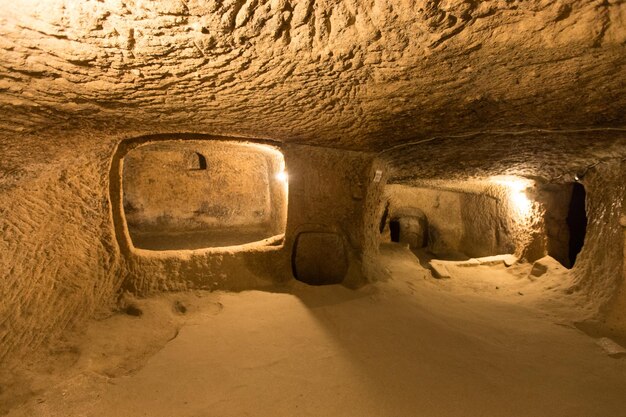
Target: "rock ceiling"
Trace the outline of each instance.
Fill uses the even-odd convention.
[[[378,151],[408,141],[467,132],[534,129],[582,129],[626,126],[626,2],[615,0],[598,1],[352,0],[182,0],[160,1],[124,0],[16,0],[0,4],[0,131],[8,135],[95,130],[121,136],[130,132],[195,132],[250,136],[349,149]]]

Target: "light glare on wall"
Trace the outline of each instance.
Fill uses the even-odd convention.
[[[531,202],[524,191],[520,191],[514,190],[516,191],[512,191],[510,197],[517,211],[521,214],[525,216],[529,214],[532,206]]]
[[[493,183],[505,186],[508,190],[509,198],[517,214],[522,218],[526,218],[531,214],[532,208],[532,201],[527,197],[526,190],[533,185],[533,181],[524,178],[512,176],[498,176],[490,178]]]
[[[287,172],[283,170],[283,171],[278,172],[275,176],[276,179],[281,182],[286,183],[288,182],[288,176]]]

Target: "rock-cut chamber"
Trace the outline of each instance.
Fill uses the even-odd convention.
[[[287,203],[287,188],[283,154],[272,146],[243,142],[206,140],[188,141],[169,140],[148,143],[132,150],[124,157],[122,183],[124,218],[134,247],[151,250],[175,250],[235,246],[264,240],[284,233],[286,221]]]

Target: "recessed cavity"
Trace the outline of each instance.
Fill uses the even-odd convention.
[[[586,203],[586,192],[583,185],[579,183],[574,183],[569,208],[567,219],[567,223],[569,230],[569,256],[570,266],[574,265],[577,257],[583,247],[586,234],[587,224],[587,218],[585,205]]]
[[[192,170],[206,170],[207,168],[207,164],[206,157],[205,157],[201,154],[197,152],[192,152],[194,153],[191,153],[188,159],[189,169]]]
[[[400,242],[400,223],[398,219],[394,219],[389,221],[389,225],[390,235],[391,242]]]
[[[190,141],[178,141],[172,140],[148,143],[130,151],[123,159],[122,189],[124,214],[130,238],[136,248],[155,250],[172,250],[235,246],[260,241],[284,233],[286,220],[287,190],[283,155],[276,149],[270,146],[243,142],[198,140]]]

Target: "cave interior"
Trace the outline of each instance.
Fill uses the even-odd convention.
[[[19,416],[448,416],[621,416],[626,408],[626,4],[620,1],[302,0],[17,0],[0,6],[0,415]]]

